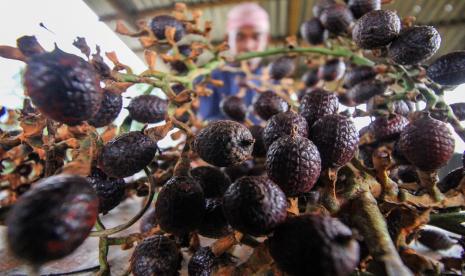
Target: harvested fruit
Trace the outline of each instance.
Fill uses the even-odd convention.
[[[380,116],[375,119],[370,125],[371,128],[375,137],[378,141],[382,141],[392,139],[397,139],[402,131],[407,125],[409,123],[408,119],[400,115],[392,114],[388,116]]]
[[[282,224],[276,228],[273,235],[269,240],[269,247],[271,255],[280,268],[285,272],[294,275],[316,275],[343,276],[351,274],[358,264],[359,258],[359,244],[353,237],[352,231],[345,225],[337,219],[328,216],[316,215],[301,215],[303,216],[290,217]]]
[[[131,271],[135,276],[150,275],[179,275],[179,270],[181,269],[182,255],[174,240],[162,235],[155,235],[144,239],[141,243],[137,245],[130,260]]]
[[[163,186],[158,196],[155,206],[156,219],[159,223],[160,227],[166,232],[181,236],[197,229],[202,221],[205,211],[205,198],[202,188],[198,182],[191,177],[183,176],[174,176]]]
[[[232,229],[229,225],[227,221],[223,212],[223,207],[222,198],[206,198],[205,214],[200,225],[198,230],[199,234],[205,237],[212,238],[219,238],[227,235],[231,233]]]
[[[346,73],[344,79],[344,88],[350,88],[363,81],[370,80],[374,79],[375,78],[377,74],[375,70],[372,66],[356,66],[345,72]]]
[[[254,125],[250,127],[249,128],[249,129],[252,135],[255,140],[253,148],[252,155],[254,157],[262,157],[266,156],[266,150],[264,138],[264,128],[258,125]]]
[[[306,42],[310,44],[314,44],[314,45],[323,43],[326,39],[327,35],[323,26],[318,18],[314,18],[307,21],[303,22],[301,26],[300,27],[300,33],[302,37]]]
[[[427,69],[427,76],[435,82],[442,85],[459,85],[465,82],[465,51],[456,51],[443,55],[433,62]]]
[[[186,33],[186,31],[185,27],[182,22],[171,16],[167,15],[158,15],[160,16],[156,16],[151,20],[150,25],[152,31],[156,38],[162,40],[166,39],[165,31],[166,27],[172,27],[176,29],[174,36],[175,41],[179,41]]]
[[[353,87],[348,90],[343,94],[339,95],[338,100],[343,104],[347,106],[352,107],[362,104],[374,97],[378,95],[384,94],[387,89],[387,84],[379,80],[371,80],[363,81],[357,84]]]
[[[217,198],[222,197],[224,193],[227,189],[231,183],[229,177],[219,169],[214,167],[208,166],[200,166],[202,167],[197,167],[191,170],[191,176],[199,183],[203,190],[205,198]]]
[[[360,18],[365,14],[375,10],[380,10],[381,8],[381,0],[349,0],[347,4],[352,13],[356,19]]]
[[[116,207],[124,199],[125,193],[125,183],[124,179],[120,178],[113,178],[109,177],[98,168],[93,168],[91,175],[87,179],[92,186],[95,190],[98,196],[99,200],[99,212],[104,214]]]
[[[346,32],[354,20],[352,13],[347,7],[346,5],[336,3],[329,6],[324,9],[321,13],[319,18],[323,26],[330,32],[336,34],[340,34]]]
[[[387,10],[376,10],[368,13],[361,17],[356,23],[352,32],[352,37],[355,43],[362,49],[373,49],[386,46],[398,37],[401,27],[401,23],[399,18],[395,12]]]
[[[279,96],[275,93],[271,91],[266,91],[256,96],[253,102],[253,107],[255,112],[258,116],[264,120],[268,120],[274,115],[278,113],[287,111],[289,109],[289,105],[283,98]]]
[[[278,80],[289,76],[294,72],[295,68],[295,63],[293,57],[283,56],[277,59],[271,63],[270,68],[270,75],[273,79]]]
[[[156,219],[155,209],[153,208],[152,207],[141,219],[141,221],[139,227],[140,232],[143,233],[150,231],[153,228],[158,225],[158,223]]]
[[[149,137],[138,131],[125,133],[116,137],[103,146],[99,160],[99,166],[108,176],[118,178],[128,177],[140,171],[152,161],[158,149],[156,142],[149,138]]]
[[[424,115],[407,125],[401,134],[399,142],[400,149],[404,155],[410,162],[421,170],[426,171],[434,171],[445,165],[452,156],[454,151],[455,141],[449,129],[445,123],[430,117],[429,115],[423,114]]]
[[[81,58],[75,55],[66,53],[56,47],[52,52],[48,52],[31,56],[27,63],[26,69],[24,75],[24,83],[26,90],[26,94],[31,98],[32,102],[42,114],[56,121],[71,125],[77,125],[84,121],[92,118],[98,110],[102,99],[102,92],[98,75],[94,70],[91,65]]]
[[[318,72],[318,77],[326,81],[332,81],[340,79],[343,76],[346,69],[346,66],[343,60],[336,58],[328,60],[325,64],[320,66]]]
[[[317,147],[321,157],[322,168],[337,168],[343,166],[353,158],[359,142],[358,133],[353,122],[348,118],[338,114],[334,114],[332,115],[328,115],[321,118],[314,123],[310,130],[309,138]]]
[[[98,213],[98,198],[93,188],[84,177],[73,175],[57,175],[45,178],[35,184],[29,191],[22,195],[9,212],[6,223],[7,227],[7,240],[9,248],[16,257],[34,265],[38,265],[67,256],[83,243],[89,234],[96,221]]]
[[[247,113],[247,107],[242,99],[242,98],[235,96],[226,96],[220,103],[220,108],[224,115],[225,115],[230,119],[240,122],[242,122],[245,120]]]
[[[240,178],[229,187],[224,196],[223,201],[223,207],[226,218],[230,225],[235,229],[244,233],[256,236],[266,235],[271,232],[274,228],[285,220],[287,215],[287,204],[286,197],[278,186],[265,176],[249,176]]]
[[[418,237],[418,241],[429,248],[433,250],[446,250],[450,248],[454,245],[456,244],[448,235],[443,232],[438,230],[428,229],[422,229],[417,233]]]
[[[201,247],[194,253],[190,260],[188,264],[188,276],[200,276],[215,275],[215,271],[222,265],[228,265],[233,264],[230,254],[224,253],[218,257],[214,255],[210,247]]]
[[[215,121],[210,123],[197,134],[193,144],[193,148],[203,160],[213,165],[220,167],[226,167],[239,164],[240,163],[251,157],[254,141],[253,137],[249,130],[243,125],[237,122],[225,120]]]
[[[128,107],[129,115],[135,120],[142,123],[157,123],[162,121],[165,119],[166,113],[168,106],[168,102],[154,95],[141,95],[132,99]]]
[[[121,94],[113,93],[110,91],[105,89],[103,93],[103,98],[97,113],[87,122],[91,125],[95,127],[102,127],[107,125],[113,122],[118,116],[122,108],[122,98]]]
[[[389,45],[388,52],[388,56],[395,62],[402,65],[412,65],[426,61],[434,55],[440,47],[441,41],[440,35],[434,27],[430,26],[415,26],[401,32],[399,36]]]
[[[318,72],[318,68],[313,68],[308,70],[307,70],[305,74],[302,77],[302,81],[305,85],[307,87],[311,87],[315,86],[318,82],[319,81]]]
[[[284,136],[290,135],[294,129],[296,134],[303,137],[308,137],[308,126],[307,122],[304,117],[303,117],[291,110],[277,114],[272,117],[267,123],[263,132],[265,147],[269,148],[274,141]]]
[[[288,197],[296,197],[308,192],[312,189],[319,177],[321,169],[321,160],[319,152],[316,146],[310,140],[305,137],[298,136],[295,131],[290,135],[286,135],[273,142],[269,148],[267,153],[266,164],[267,173],[270,179],[277,183]]]
[[[338,112],[339,102],[337,97],[335,94],[320,88],[317,88],[306,94],[302,99],[301,103],[299,107],[299,114],[304,117],[310,127],[319,119],[327,115],[334,114]]]

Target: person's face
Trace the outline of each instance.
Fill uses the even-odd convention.
[[[268,41],[268,34],[259,30],[252,26],[244,26],[240,28],[235,32],[229,35],[229,43],[231,51],[234,55],[246,52],[255,51],[263,51],[267,47]]]

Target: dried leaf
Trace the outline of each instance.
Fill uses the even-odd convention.
[[[175,45],[176,43],[175,38],[176,28],[170,26],[166,26],[168,27],[165,27],[165,36],[167,40],[170,45]]]
[[[185,90],[183,91],[177,95],[175,97],[173,100],[174,103],[178,105],[181,105],[192,101],[192,98],[195,93],[193,90]]]
[[[120,62],[116,54],[117,53],[113,51],[111,52],[105,52],[106,57],[116,66],[117,66],[121,63]]]
[[[25,62],[27,61],[27,57],[23,55],[23,53],[17,48],[9,46],[3,45],[1,45],[0,48],[0,57],[4,57],[2,58],[17,60]]]
[[[109,141],[115,137],[116,137],[117,133],[117,128],[115,125],[111,124],[112,125],[107,126],[105,130],[101,135],[101,139],[102,139],[104,144],[105,144]]]
[[[109,66],[105,63],[102,56],[101,55],[101,51],[99,46],[97,44],[96,49],[96,53],[92,55],[92,59],[91,59],[90,63],[95,69],[103,78],[107,78],[111,76],[111,70]]]
[[[23,130],[22,134],[21,135],[21,139],[23,140],[30,137],[41,135],[46,125],[46,118],[41,115],[37,115],[33,114],[34,115],[28,115],[22,118],[20,125]]]
[[[139,42],[140,42],[143,48],[149,48],[155,45],[158,41],[155,37],[151,36],[143,36],[139,38]]]
[[[145,50],[144,53],[144,57],[147,64],[150,70],[155,70],[156,65],[157,53],[153,51],[149,50]]]
[[[77,48],[78,48],[88,59],[91,53],[91,50],[87,43],[85,38],[83,37],[78,37],[73,41],[73,45]]]
[[[164,138],[173,127],[174,125],[171,121],[167,121],[165,125],[155,127],[146,129],[144,132],[144,133],[152,139],[156,141],[158,141]]]
[[[422,255],[418,253],[414,250],[410,248],[402,248],[399,252],[403,262],[416,274],[425,275],[425,274],[429,275],[429,273],[433,272],[432,276],[433,275],[440,275],[440,263],[432,258]]]
[[[177,140],[181,138],[183,134],[183,132],[181,131],[177,131],[175,132],[170,135],[173,140]]]

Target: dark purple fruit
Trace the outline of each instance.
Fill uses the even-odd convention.
[[[399,144],[400,148],[407,159],[418,168],[424,171],[434,171],[445,165],[454,153],[455,141],[446,123],[440,121],[432,118],[428,115],[423,115],[423,116],[406,126],[400,137]]]
[[[168,102],[154,95],[141,95],[132,99],[128,107],[129,115],[135,120],[142,123],[157,123],[163,121],[165,117],[168,106]]]
[[[313,68],[308,70],[307,70],[305,74],[302,77],[302,81],[305,85],[307,87],[311,87],[315,86],[318,82],[319,81],[318,72],[318,68]]]
[[[315,184],[320,174],[321,168],[321,159],[317,148],[310,140],[305,137],[297,136],[294,132],[292,136],[286,135],[273,142],[269,148],[267,153],[266,166],[267,173],[270,179],[277,183],[288,197],[292,197],[299,196],[311,190]]]
[[[56,175],[39,180],[30,190],[23,194],[9,212],[6,223],[7,227],[7,241],[11,252],[18,258],[33,264],[39,265],[49,261],[59,259],[68,255],[83,243],[89,234],[96,221],[98,213],[98,198],[94,190],[85,178],[74,175]]]
[[[454,104],[450,104],[450,106],[454,114],[457,118],[457,119],[461,121],[465,120],[465,103],[452,103]]]
[[[99,212],[104,214],[108,212],[117,206],[124,199],[125,193],[125,183],[124,179],[120,178],[113,178],[109,177],[98,168],[93,168],[91,175],[87,179],[92,186],[95,190],[98,196],[99,200]]]
[[[345,276],[351,274],[358,264],[359,258],[359,244],[353,237],[352,231],[345,225],[337,219],[328,216],[314,215],[301,215],[303,216],[290,217],[282,224],[276,228],[273,235],[269,240],[269,246],[270,254],[281,269],[285,272],[294,275]]]
[[[223,171],[228,175],[232,182],[233,182],[242,177],[245,176],[251,175],[251,173],[254,168],[255,164],[254,160],[246,160],[246,161],[234,166],[223,168]]]
[[[464,172],[463,167],[461,167],[453,170],[448,173],[437,185],[440,191],[444,193],[459,186],[459,185],[461,181],[464,176]]]
[[[312,10],[314,17],[319,18],[321,14],[324,10],[325,9],[331,6],[337,2],[334,0],[318,0],[314,5],[312,9]]]
[[[139,228],[141,233],[144,233],[149,231],[153,228],[158,225],[158,221],[156,219],[155,209],[153,208],[152,207],[141,219],[141,220]]]
[[[441,231],[430,229],[422,229],[417,233],[418,235],[418,241],[429,248],[436,251],[437,250],[446,250],[450,248],[454,245],[456,244],[448,235]]]
[[[381,0],[349,0],[348,2],[348,6],[355,18],[357,18],[357,19],[361,17],[365,14],[375,10],[380,10],[381,8]]]
[[[155,206],[156,219],[164,231],[178,235],[186,234],[197,229],[202,221],[205,211],[205,200],[202,188],[198,182],[191,177],[181,176],[174,176],[163,186],[158,196]]]
[[[223,204],[221,198],[210,198],[206,200],[205,214],[201,223],[198,230],[199,234],[205,237],[212,238],[219,238],[231,234],[232,230],[227,221],[223,212]]]
[[[213,198],[222,197],[224,193],[227,189],[231,183],[229,177],[219,169],[215,167],[207,166],[200,166],[202,167],[197,167],[191,170],[191,176],[199,183],[203,190],[205,198]]]
[[[287,111],[289,109],[289,105],[283,98],[279,96],[275,93],[271,91],[266,91],[256,96],[253,103],[253,107],[255,112],[258,116],[264,120],[268,120],[274,115],[278,113]]]
[[[151,29],[153,33],[157,39],[162,40],[166,39],[165,32],[165,28],[169,26],[169,27],[173,27],[176,29],[174,37],[175,41],[179,41],[186,33],[185,27],[184,26],[182,22],[171,16],[167,15],[158,15],[160,16],[156,16],[151,20],[150,25]]]
[[[144,239],[141,243],[137,245],[130,260],[131,271],[134,276],[157,275],[179,275],[179,270],[181,269],[182,255],[179,249],[174,241],[165,236],[159,235],[155,235]]]
[[[289,76],[294,72],[295,68],[295,63],[293,58],[291,57],[286,56],[282,56],[277,59],[271,63],[270,68],[270,75],[272,79],[279,80]]]
[[[338,112],[339,102],[337,97],[335,94],[320,88],[317,88],[306,94],[302,99],[299,108],[299,114],[306,119],[309,127],[310,127],[319,119],[327,115],[334,114]]]
[[[188,276],[203,276],[216,275],[215,272],[220,266],[224,266],[233,264],[233,261],[231,259],[232,255],[225,253],[217,257],[213,253],[210,247],[201,247],[195,252],[189,261],[188,266]]]
[[[300,27],[300,33],[303,39],[310,44],[314,44],[314,45],[323,43],[325,40],[327,36],[325,30],[323,26],[318,18],[314,18],[307,21],[303,22],[301,26]]]
[[[435,82],[442,85],[459,85],[465,82],[465,51],[456,51],[441,56],[430,65],[427,70],[427,76]]]
[[[401,32],[399,36],[389,45],[388,52],[388,56],[396,63],[404,65],[413,65],[427,60],[433,56],[439,48],[441,43],[441,37],[437,30],[431,26],[416,26]]]
[[[298,135],[304,137],[308,137],[308,125],[304,117],[303,117],[291,110],[285,112],[274,115],[267,123],[263,132],[265,147],[269,148],[274,141],[284,136],[289,135],[294,131]]]
[[[231,119],[239,122],[243,122],[245,120],[247,113],[247,107],[244,102],[242,98],[235,96],[226,96],[220,103],[220,108],[224,115]]]
[[[376,80],[371,80],[363,81],[357,84],[338,97],[341,103],[347,106],[352,107],[365,103],[373,97],[385,93],[387,86],[384,82],[374,79]]]
[[[356,66],[345,72],[346,73],[344,79],[344,88],[350,88],[363,81],[370,80],[374,79],[375,78],[377,74],[375,70],[372,66]]]
[[[275,227],[286,219],[287,213],[287,204],[286,197],[279,187],[265,176],[250,176],[239,179],[230,186],[226,192],[223,199],[223,207],[226,218],[230,225],[235,229],[246,234],[257,236],[265,235],[271,232]]]
[[[408,119],[400,115],[395,114],[391,114],[388,116],[380,116],[375,119],[370,125],[371,128],[375,137],[378,141],[382,141],[390,139],[397,139],[402,131],[407,125],[409,123]]]
[[[361,17],[356,23],[352,31],[352,37],[355,43],[362,49],[373,49],[386,46],[394,40],[398,36],[401,29],[401,23],[399,18],[395,12],[387,10],[376,10],[368,13]]]
[[[93,69],[92,66],[83,59],[75,55],[66,53],[57,48],[53,51],[31,56],[27,63],[27,65],[24,75],[24,82],[27,95],[31,98],[32,102],[42,114],[56,121],[71,125],[77,125],[83,121],[88,120],[98,111],[102,98],[102,92],[98,75]]]
[[[140,171],[152,161],[158,149],[156,142],[141,132],[134,131],[132,132],[125,133],[116,137],[104,145],[99,160],[100,167],[109,177],[122,178],[130,176]]]
[[[319,18],[323,26],[330,32],[336,34],[340,34],[346,32],[354,20],[352,13],[345,5],[341,4],[333,4],[322,11],[322,12]]]
[[[353,158],[358,145],[359,140],[357,131],[353,122],[348,118],[338,114],[334,114],[325,116],[316,121],[314,125],[311,128],[309,137],[317,147],[320,154],[323,168],[337,168],[343,166]]]
[[[176,72],[176,73],[181,75],[186,74],[189,70],[189,69],[185,63],[183,61],[179,60],[177,60],[169,62],[170,68]]]
[[[336,58],[334,59],[328,60],[325,64],[320,66],[318,72],[318,77],[326,81],[332,81],[340,79],[343,75],[346,69],[346,67],[345,62],[340,59]]]
[[[95,127],[102,127],[107,125],[113,122],[118,116],[122,108],[122,96],[119,94],[110,92],[109,90],[104,90],[103,94],[103,98],[97,113],[87,122],[91,125]]]
[[[240,163],[251,157],[254,141],[253,137],[249,130],[243,125],[237,122],[225,120],[215,121],[210,123],[197,134],[193,144],[193,148],[203,160],[215,166],[222,167],[226,167],[239,164]]]
[[[249,128],[249,129],[255,141],[253,148],[252,155],[254,157],[262,157],[266,156],[266,150],[264,138],[264,128],[258,125],[254,125],[250,127]]]

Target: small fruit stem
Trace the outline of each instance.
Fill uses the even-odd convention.
[[[289,198],[289,203],[290,201],[289,207],[287,211],[295,215],[299,215],[298,201],[298,197],[292,197],[294,198]]]
[[[376,177],[382,186],[383,190],[383,195],[390,197],[397,197],[397,185],[390,179],[388,175],[389,169],[392,165],[391,153],[387,147],[383,146],[378,148],[374,151],[372,156],[372,160],[376,173]]]
[[[211,249],[213,253],[215,256],[219,256],[228,250],[233,246],[237,244],[240,239],[242,238],[243,234],[239,232],[236,231],[230,235],[224,237],[219,239],[211,245]]]
[[[420,171],[422,170],[417,170],[417,172],[419,176],[421,185],[428,190],[428,191],[433,198],[436,202],[441,202],[445,197],[437,187],[437,185],[436,185],[439,180],[437,171],[430,172]]]
[[[325,185],[324,191],[322,197],[323,204],[332,214],[337,212],[339,210],[340,206],[339,200],[337,199],[336,192],[336,186],[337,176],[339,168],[329,168],[323,171],[322,180],[324,181]]]
[[[100,267],[99,272],[96,274],[100,276],[105,276],[110,275],[110,266],[109,266],[107,258],[109,249],[108,238],[104,236],[100,237],[99,238],[99,261]],[[97,221],[95,226],[97,230],[101,231],[105,230],[105,227],[101,221],[99,217],[97,217]]]

